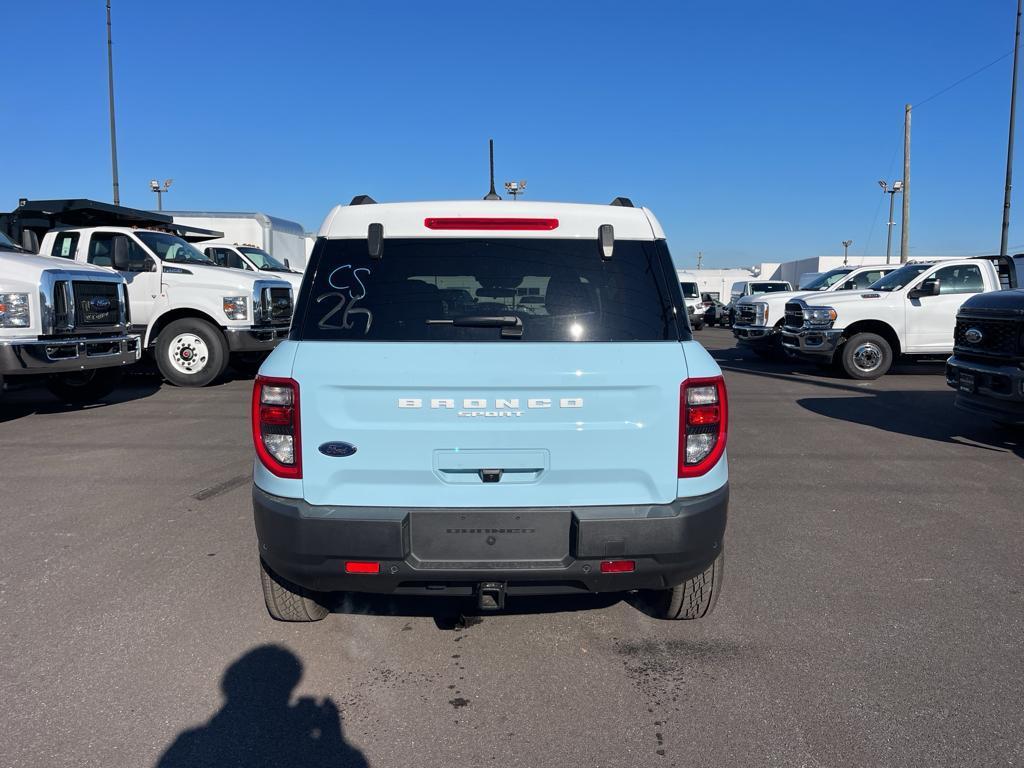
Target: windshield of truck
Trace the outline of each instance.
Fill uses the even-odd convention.
[[[813,291],[825,290],[853,271],[852,269],[843,269],[841,268],[832,270],[821,275],[804,285],[802,290]]]
[[[786,291],[792,290],[787,283],[774,283],[760,282],[751,284],[751,293],[766,293]]]
[[[930,264],[908,264],[895,270],[869,286],[869,289],[875,291],[890,292],[899,290],[906,286],[923,272],[934,266]]]
[[[166,233],[151,231],[135,231],[136,236],[163,261],[175,263],[190,263],[216,266],[215,262],[180,237]]]
[[[456,341],[491,342],[515,337],[520,342],[676,341],[689,338],[687,331],[676,322],[685,314],[678,290],[665,276],[673,273],[669,252],[650,241],[615,241],[613,258],[603,261],[596,240],[517,238],[386,238],[381,259],[370,258],[366,239],[320,240],[310,265],[314,276],[301,297],[295,317],[302,338],[314,340],[451,342]]]
[[[238,250],[249,258],[258,269],[264,271],[287,272],[291,271],[282,263],[277,260],[271,255],[262,249],[246,246],[239,246]]]
[[[14,250],[21,250],[7,235],[0,231],[0,248],[4,248]]]
[[[680,282],[683,295],[686,298],[699,298],[699,293],[697,284],[694,282]]]

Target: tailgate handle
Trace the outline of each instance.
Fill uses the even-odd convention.
[[[479,469],[479,475],[483,483],[495,483],[500,482],[503,473],[503,469]]]

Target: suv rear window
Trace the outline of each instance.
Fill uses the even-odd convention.
[[[454,341],[503,341],[501,328],[451,324],[445,321],[486,318],[518,318],[522,325],[522,341],[676,341],[690,338],[688,330],[677,323],[683,306],[678,282],[666,280],[666,271],[675,272],[663,242],[617,240],[611,260],[603,261],[596,240],[575,239],[451,238],[384,239],[381,259],[370,259],[366,239],[320,239],[311,258],[312,279],[302,288],[292,338],[312,340],[449,342]]]

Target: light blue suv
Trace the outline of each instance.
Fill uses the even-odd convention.
[[[322,226],[300,291],[289,338],[264,362],[253,390],[252,423],[256,454],[253,495],[264,594],[271,617],[288,621],[316,621],[328,614],[332,591],[472,597],[481,609],[499,609],[518,595],[644,591],[649,612],[667,619],[694,619],[710,613],[720,590],[728,496],[726,391],[718,364],[691,337],[685,306],[662,229],[652,214],[619,197],[609,206],[497,201],[379,204],[364,195],[332,210]]]

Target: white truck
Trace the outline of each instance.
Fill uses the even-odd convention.
[[[697,277],[691,273],[683,270],[677,270],[677,275],[687,311],[688,319],[693,330],[701,330],[704,326],[704,315],[705,309],[698,285]]]
[[[37,255],[17,245],[0,230],[0,394],[5,380],[25,383],[39,381],[63,402],[84,403],[101,398],[115,388],[120,380],[123,368],[138,361],[141,347],[139,336],[130,334],[126,280],[109,270]]]
[[[891,272],[866,290],[804,295],[787,302],[781,337],[783,347],[799,356],[826,364],[836,362],[848,376],[857,379],[875,379],[885,374],[899,356],[946,358],[953,350],[956,316],[960,305],[971,295],[1002,288],[1002,271],[995,256],[957,259],[927,260],[910,262]]]
[[[86,200],[24,201],[10,216],[17,226],[36,234],[43,231],[40,253],[102,268],[109,274],[120,274],[126,280],[132,331],[141,336],[143,350],[153,354],[158,368],[167,381],[179,386],[206,386],[219,377],[230,362],[245,370],[253,368],[288,334],[294,304],[291,284],[265,275],[220,267],[175,232],[188,235],[188,228],[175,225],[168,216]],[[193,233],[206,238],[211,232]]]
[[[733,333],[738,345],[748,348],[760,356],[768,358],[778,355],[781,351],[781,333],[784,322],[785,307],[788,302],[812,292],[833,292],[849,290],[863,290],[890,272],[898,268],[899,264],[890,265],[844,266],[820,274],[798,291],[785,291],[743,296],[736,301]]]
[[[196,247],[219,266],[251,272],[259,272],[269,277],[283,280],[291,284],[295,295],[297,294],[302,282],[302,273],[289,268],[261,248],[248,244],[211,243],[207,241],[195,243]]]
[[[248,244],[265,252],[287,269],[303,271],[307,262],[306,234],[302,225],[296,222],[258,212],[240,212],[162,211],[171,217],[176,224],[220,231],[223,237],[203,243],[203,247],[216,244],[231,245]]]

